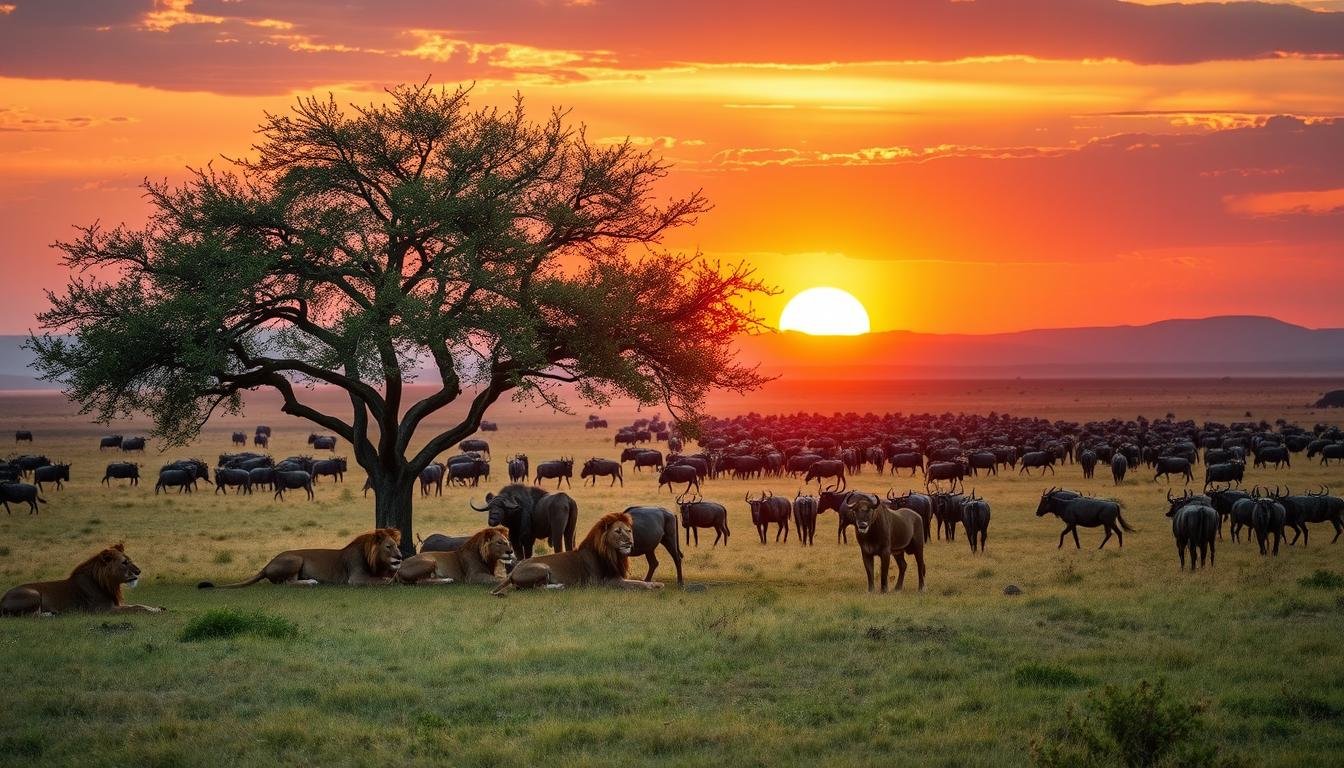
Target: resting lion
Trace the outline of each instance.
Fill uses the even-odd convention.
[[[399,548],[400,532],[392,527],[370,531],[358,536],[342,549],[305,549],[282,552],[271,560],[256,576],[241,582],[221,586],[221,588],[233,588],[249,586],[265,579],[275,584],[287,584],[309,586],[322,584],[333,585],[377,585],[391,583],[402,561]],[[214,588],[214,583],[206,581],[198,584],[198,588]]]
[[[23,615],[56,614],[75,611],[90,612],[157,613],[166,610],[161,607],[123,604],[122,586],[135,587],[141,574],[140,570],[125,553],[123,544],[119,543],[104,550],[77,566],[65,580],[29,583],[10,589],[0,600],[0,615]]]
[[[468,538],[459,549],[447,552],[435,551],[423,552],[404,560],[397,572],[398,583],[425,585],[459,583],[498,585],[502,579],[495,574],[498,564],[502,562],[508,565],[514,561],[514,553],[505,527],[499,526],[485,528]]]
[[[628,514],[622,512],[608,514],[600,518],[577,548],[571,551],[534,557],[520,562],[491,594],[502,596],[511,588],[524,588],[542,586],[549,588],[562,588],[566,586],[604,585],[632,589],[658,589],[664,586],[659,582],[647,582],[627,579],[628,569],[628,556],[633,547],[632,520]]]

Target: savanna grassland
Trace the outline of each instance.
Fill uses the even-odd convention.
[[[600,590],[518,593],[501,600],[472,587],[196,590],[195,582],[248,577],[282,548],[341,545],[371,525],[371,502],[361,498],[362,472],[317,485],[317,501],[256,495],[153,495],[156,467],[167,460],[228,452],[230,431],[268,422],[276,429],[271,455],[304,454],[309,427],[259,398],[245,418],[214,421],[191,448],[147,453],[140,488],[99,486],[103,465],[122,456],[98,453],[96,437],[112,429],[87,424],[57,396],[0,396],[0,428],[34,430],[32,451],[74,462],[73,481],[33,517],[20,507],[0,519],[0,586],[65,575],[77,561],[118,540],[146,573],[127,600],[170,608],[154,616],[74,616],[1,622],[0,764],[187,765],[443,764],[448,765],[1025,765],[1032,744],[1098,688],[1162,679],[1179,700],[1204,703],[1214,741],[1249,765],[1332,765],[1344,750],[1344,542],[1332,545],[1325,525],[1314,526],[1311,544],[1261,558],[1253,544],[1220,541],[1215,567],[1181,573],[1162,501],[1167,489],[1141,470],[1116,489],[1107,478],[1084,482],[1075,464],[1044,480],[1011,474],[970,483],[994,506],[987,553],[973,555],[963,540],[930,543],[926,590],[867,595],[856,546],[836,543],[834,514],[822,516],[815,547],[758,542],[742,496],[767,489],[793,496],[797,481],[709,482],[703,495],[730,507],[731,544],[686,548],[686,579],[704,590],[628,593]],[[1147,416],[1223,420],[1282,417],[1307,425],[1341,416],[1305,408],[1332,382],[1195,381],[1066,381],[774,384],[756,397],[716,401],[713,411],[995,411],[1069,419]],[[478,489],[447,488],[441,498],[417,499],[418,532],[470,533],[484,522],[466,503],[503,484],[506,457],[617,456],[610,434],[634,412],[607,410],[613,431],[584,431],[583,415],[556,417],[504,404],[493,413],[494,481]],[[1119,497],[1136,532],[1098,552],[1099,531],[1082,530],[1083,550],[1056,549],[1059,521],[1033,514],[1042,488],[1051,484]],[[628,471],[624,488],[574,486],[582,533],[597,516],[633,504],[671,502],[652,474]],[[1248,470],[1248,483],[1344,486],[1344,466],[1322,467],[1298,454],[1291,471]],[[255,632],[225,637],[183,633],[194,620],[221,607],[265,613]],[[868,470],[850,486],[881,492],[918,485]],[[673,580],[670,558],[660,554],[659,579]]]

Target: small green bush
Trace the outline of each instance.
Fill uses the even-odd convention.
[[[298,627],[286,618],[266,614],[260,611],[243,612],[232,609],[219,609],[209,611],[190,621],[182,631],[179,638],[183,643],[214,639],[225,639],[245,635],[274,639],[291,639],[298,636]]]
[[[1014,672],[1014,679],[1017,685],[1025,687],[1042,687],[1053,688],[1074,687],[1086,684],[1089,680],[1073,671],[1063,667],[1034,664],[1025,664],[1017,667]]]

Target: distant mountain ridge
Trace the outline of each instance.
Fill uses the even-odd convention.
[[[1219,316],[1200,319],[1171,319],[1144,325],[1043,329],[980,335],[889,331],[851,337],[817,337],[790,331],[739,339],[741,360],[760,363],[764,373],[804,379],[835,379],[1055,377],[1075,378],[1145,376],[1192,378],[1231,376],[1298,376],[1344,374],[1344,328],[1311,329],[1263,316]],[[20,347],[27,336],[0,336],[0,389],[48,389],[53,385],[35,380],[31,354]]]

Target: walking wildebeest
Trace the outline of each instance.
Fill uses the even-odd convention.
[[[1123,531],[1135,532],[1123,518],[1121,504],[1116,501],[1081,496],[1074,492],[1052,488],[1043,493],[1036,513],[1039,518],[1054,513],[1066,526],[1060,535],[1057,548],[1061,548],[1066,535],[1072,533],[1077,549],[1081,547],[1076,527],[1104,527],[1105,535],[1098,549],[1103,548],[1113,533],[1118,538],[1119,546],[1123,547]]]
[[[509,539],[525,559],[532,556],[535,540],[545,539],[554,553],[573,550],[575,546],[575,529],[577,522],[577,505],[570,496],[562,492],[548,493],[542,488],[511,483],[500,490],[499,494],[486,494],[486,506],[478,507],[468,502],[472,509],[479,512],[488,512],[488,525],[504,525],[510,530]]]
[[[37,487],[28,483],[10,482],[0,483],[0,501],[5,507],[7,514],[11,514],[10,502],[21,503],[27,503],[30,507],[30,514],[37,514],[39,510],[37,503],[45,504],[49,502],[41,498]]]
[[[311,474],[302,470],[290,470],[288,471],[275,471],[274,476],[274,485],[275,489],[274,498],[283,500],[283,495],[285,490],[305,489],[309,501],[315,498]]]
[[[129,485],[138,486],[140,474],[139,473],[139,465],[128,462],[114,462],[108,464],[105,471],[105,475],[101,482],[110,486],[110,479],[126,479],[130,480]]]
[[[17,430],[15,433],[15,440],[16,444],[20,442],[33,442],[33,432],[26,430]]]
[[[1335,543],[1344,529],[1344,499],[1330,495],[1326,492],[1292,495],[1289,491],[1282,494],[1277,492],[1270,497],[1284,506],[1286,524],[1294,529],[1294,536],[1289,545],[1295,545],[1300,536],[1305,547],[1309,542],[1309,531],[1306,523],[1330,522],[1336,531],[1331,543]]]
[[[619,480],[623,488],[623,476],[621,463],[616,461],[591,457],[583,466],[581,473],[582,484],[587,484],[587,480],[591,478],[594,487],[598,477],[603,476],[610,477],[609,487],[614,486]],[[660,489],[662,484],[660,479]]]
[[[54,482],[57,490],[61,490],[64,482],[68,482],[70,478],[70,471],[71,465],[67,463],[54,464],[37,467],[33,470],[33,480],[41,492],[43,483]]]
[[[1190,555],[1190,566],[1192,571],[1197,568],[1196,559],[1198,553],[1199,565],[1213,564],[1216,551],[1216,534],[1219,522],[1218,512],[1205,501],[1208,497],[1193,497],[1188,494],[1173,499],[1168,492],[1169,508],[1165,516],[1172,518],[1172,528],[1182,569],[1184,569],[1186,550]]]
[[[691,501],[678,500],[681,522],[685,532],[687,545],[691,544],[692,535],[694,535],[695,544],[698,548],[698,528],[712,528],[717,532],[712,546],[716,546],[721,539],[726,547],[730,533],[725,506],[714,502],[708,502],[697,498]]]
[[[573,458],[560,458],[562,459],[540,462],[537,467],[534,482],[538,484],[544,479],[557,479],[557,490],[562,482],[567,486],[572,488],[572,476]],[[517,542],[510,536],[511,541]]]
[[[892,508],[909,508],[914,510],[920,515],[924,522],[924,530],[923,534],[926,542],[930,541],[935,524],[934,507],[931,495],[907,491],[904,495],[896,496],[893,490],[889,490],[887,494],[888,505]]]
[[[193,492],[197,478],[194,471],[190,469],[177,468],[170,465],[161,469],[155,488],[156,495],[161,491],[166,492],[169,487],[179,487],[179,493],[185,492],[189,493]]]
[[[666,465],[659,474],[658,491],[666,484],[671,492],[675,490],[671,487],[675,484],[685,483],[686,487],[680,495],[688,494],[693,487],[698,493],[700,489],[699,474],[696,467],[686,464]]]
[[[1168,456],[1159,456],[1156,460],[1154,482],[1160,477],[1166,476],[1170,485],[1170,476],[1174,474],[1183,475],[1186,485],[1194,479],[1190,460],[1184,457]]]
[[[922,473],[924,470],[924,458],[922,454],[911,452],[893,454],[889,459],[889,464],[894,476],[898,469],[905,469],[907,468],[911,470],[911,477],[915,476],[917,470]]]
[[[1020,463],[1019,474],[1025,472],[1030,476],[1030,469],[1035,468],[1040,468],[1042,476],[1047,468],[1053,474],[1055,474],[1054,466],[1055,460],[1055,456],[1052,452],[1042,451],[1031,451],[1023,454],[1020,458]]]
[[[814,545],[815,533],[818,511],[818,503],[816,497],[809,495],[802,495],[801,490],[796,494],[793,504],[793,512],[794,524],[798,532],[798,539],[802,545]]]
[[[135,451],[144,452],[146,443],[146,438],[141,436],[122,439],[120,447],[123,452],[130,452]]]
[[[446,479],[465,486],[469,479],[471,487],[476,487],[482,479],[488,480],[490,473],[490,463],[483,459],[453,459],[447,464]]]
[[[249,478],[249,486],[255,488],[265,488],[269,490],[273,490],[275,481],[274,476],[275,471],[273,467],[267,466],[263,466],[248,470]]]
[[[772,492],[767,492],[757,499],[751,499],[749,492],[745,497],[745,501],[749,504],[753,523],[757,530],[762,545],[767,544],[767,531],[770,524],[778,524],[775,541],[779,543],[782,534],[783,542],[787,544],[792,508],[787,498],[774,496]]]
[[[343,457],[339,458],[320,460],[314,462],[312,473],[314,483],[322,476],[328,476],[333,477],[336,482],[343,482],[343,475],[348,469],[347,459]]]
[[[977,451],[971,453],[966,457],[967,465],[972,475],[978,476],[978,471],[982,469],[986,470],[990,474],[997,475],[997,459],[995,454],[991,451]]]
[[[99,449],[101,451],[107,448],[121,448],[123,441],[123,436],[119,435],[111,435],[100,438]]]
[[[644,506],[627,507],[624,512],[631,517],[633,546],[627,556],[634,557],[642,555],[646,558],[648,569],[643,581],[651,582],[659,562],[656,557],[656,548],[661,545],[672,557],[677,574],[677,584],[684,584],[682,565],[683,558],[677,533],[677,518],[668,510],[662,507]]]
[[[1215,483],[1234,483],[1239,486],[1242,482],[1244,477],[1245,462],[1233,460],[1226,463],[1207,465],[1204,487],[1206,491]]]
[[[847,486],[845,471],[845,463],[837,459],[824,459],[814,462],[808,467],[803,482],[806,484],[816,480],[819,490],[823,479],[833,479],[837,482],[833,486],[827,485],[829,489],[839,491],[844,490]]]
[[[254,447],[261,447],[265,448],[269,446],[270,435],[258,432],[254,435],[253,442]]]
[[[1321,458],[1319,463],[1323,466],[1328,466],[1328,462],[1332,460],[1344,460],[1344,443],[1333,443],[1322,447],[1320,452]]]
[[[1272,464],[1276,470],[1282,465],[1291,468],[1290,451],[1284,446],[1273,445],[1262,447],[1253,452],[1253,466],[1257,468]]]
[[[1124,480],[1129,467],[1129,462],[1125,454],[1118,452],[1113,455],[1111,462],[1111,467],[1113,478],[1113,483],[1117,485],[1121,484]]]
[[[247,435],[243,432],[234,431],[231,435],[231,441],[233,445],[246,445],[247,441]]]
[[[967,534],[972,552],[984,551],[987,540],[987,531],[990,523],[991,511],[989,504],[972,491],[971,497],[962,500],[962,522]]]
[[[469,438],[459,443],[459,449],[464,452],[475,452],[483,454],[488,457],[490,453],[490,447],[488,442],[482,439],[476,438]]]
[[[853,520],[848,511],[843,504],[848,492],[831,490],[821,490],[818,499],[818,515],[833,509],[837,514],[838,519],[837,536],[837,543],[848,543],[847,529],[853,525]]]
[[[237,489],[236,493],[241,493],[251,494],[251,477],[248,470],[217,467],[215,471],[215,481],[216,493],[227,493],[227,487],[233,487]]]
[[[882,593],[887,592],[890,561],[894,554],[898,565],[897,590],[902,590],[907,567],[905,553],[911,553],[916,561],[920,591],[925,588],[925,574],[923,520],[916,511],[906,508],[892,509],[880,501],[876,495],[858,492],[850,492],[843,503],[854,521],[856,537],[867,578],[869,592],[874,591],[873,558],[881,558],[880,580]]]

